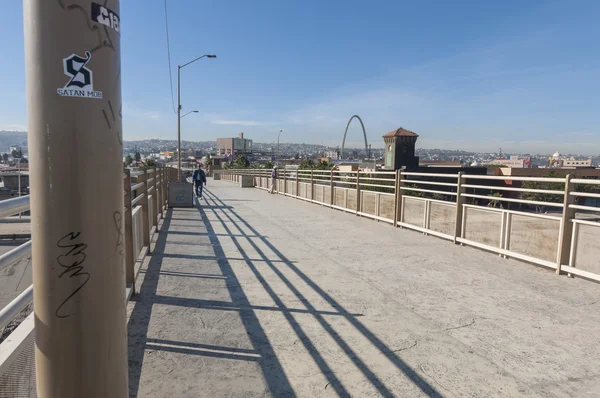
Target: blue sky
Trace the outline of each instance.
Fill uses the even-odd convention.
[[[205,53],[216,53],[217,59],[204,59],[182,70],[182,102],[184,111],[200,110],[182,120],[182,139],[207,140],[243,132],[258,142],[272,142],[283,128],[282,141],[340,145],[347,120],[355,113],[363,117],[372,146],[382,147],[381,135],[401,125],[420,134],[418,147],[495,151],[546,153],[555,151],[600,154],[600,1],[459,1],[356,1],[168,0],[174,89],[176,84],[176,66]],[[162,0],[121,0],[124,139],[176,138],[176,120],[171,101]],[[0,129],[27,129],[21,1],[5,0],[0,35],[12,39],[4,42],[0,67]],[[359,146],[362,140],[358,123],[349,130],[350,145]]]

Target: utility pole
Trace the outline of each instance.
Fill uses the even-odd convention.
[[[25,61],[26,71],[31,190],[32,259],[33,265],[37,396],[41,398],[124,398],[128,396],[127,336],[124,257],[125,247],[123,220],[124,199],[122,158],[121,81],[119,0],[96,2],[88,0],[53,1],[43,0],[24,0]]]

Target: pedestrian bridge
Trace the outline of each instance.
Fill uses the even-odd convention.
[[[425,235],[428,231],[394,228],[381,220],[374,220],[282,195],[270,195],[262,189],[241,188],[224,174],[221,181],[210,180],[203,199],[193,208],[160,208],[161,216],[149,242],[149,252],[133,271],[136,292],[128,303],[129,388],[131,397],[292,397],[369,396],[427,397],[483,396],[582,397],[600,395],[600,374],[596,363],[600,353],[600,284],[580,278],[571,279],[507,256],[508,252],[496,254]],[[17,379],[14,370],[26,354],[26,349],[12,355],[12,363],[0,367],[0,383]],[[133,236],[144,222],[133,209]],[[0,346],[0,359],[8,357],[6,343],[17,344],[9,339]],[[22,380],[12,387],[25,388]]]

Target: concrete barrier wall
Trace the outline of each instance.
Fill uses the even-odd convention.
[[[334,205],[342,207],[345,207],[345,189],[340,187],[334,187]]]
[[[560,228],[560,220],[543,219],[533,216],[528,216],[517,214],[512,214],[510,241],[509,249],[514,252],[549,261],[556,261]]]
[[[132,224],[133,246],[133,252],[136,259],[141,251],[143,246],[143,236],[142,213],[143,215],[141,206],[137,206],[133,209],[132,216]]]
[[[365,191],[361,191],[361,203],[360,210],[361,212],[373,215],[377,215],[376,209],[377,195],[375,192]]]
[[[500,237],[502,222],[502,213],[498,211],[468,207],[464,207],[465,224],[463,232],[464,237],[475,242],[499,248],[500,246]]]
[[[453,235],[455,230],[456,204],[452,203],[447,203],[434,201],[430,201],[429,229],[449,235]]]
[[[576,233],[574,237],[577,242],[574,259],[575,259],[574,267],[599,275],[600,275],[600,223],[597,225],[591,225],[579,224],[576,229]]]
[[[403,215],[403,222],[420,227],[423,227],[423,223],[425,212],[426,201],[423,199],[406,196],[402,198],[404,202]]]
[[[393,221],[394,215],[394,210],[395,198],[393,194],[389,194],[381,193],[379,199],[380,203],[379,204],[379,216]]]

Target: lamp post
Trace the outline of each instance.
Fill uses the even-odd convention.
[[[216,55],[210,55],[206,54],[199,57],[182,65],[178,65],[178,106],[177,110],[178,114],[178,182],[181,182],[181,176],[182,172],[181,167],[181,142],[180,125],[181,117],[182,119],[181,112],[180,89],[180,74],[182,68],[191,64],[205,57],[210,58],[216,58]]]
[[[278,134],[277,147],[276,164],[277,165],[278,165],[279,157],[279,145],[280,135],[283,131],[284,130],[280,130]]]
[[[181,116],[180,118],[182,118],[190,114],[191,113],[198,113],[198,110],[194,110],[192,111],[191,111]]]

